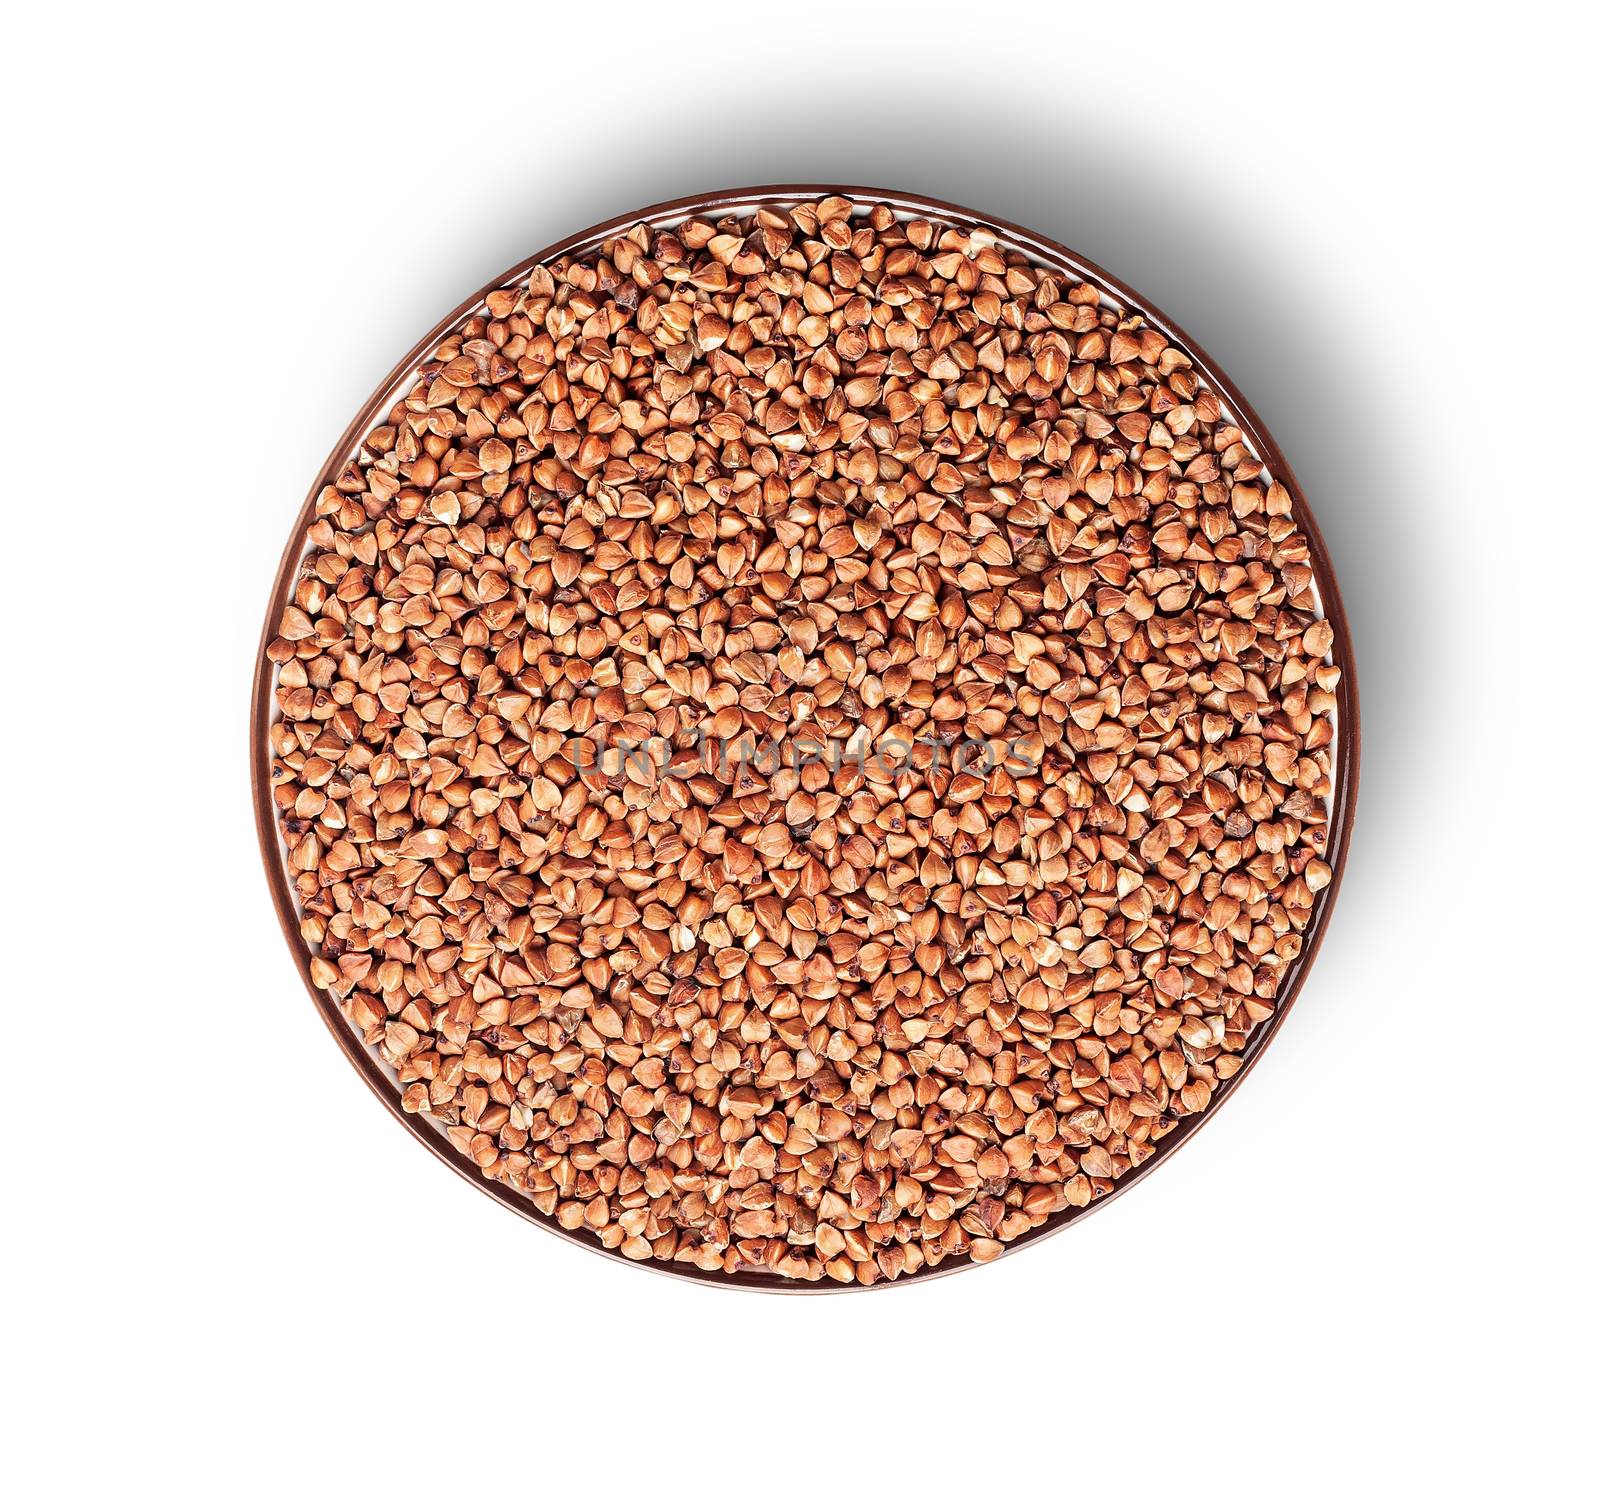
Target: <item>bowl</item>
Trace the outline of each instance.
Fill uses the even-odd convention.
[[[300,935],[300,915],[276,821],[268,740],[275,676],[265,651],[295,584],[316,499],[358,452],[363,438],[413,381],[444,335],[481,307],[489,294],[521,281],[535,265],[566,255],[582,255],[640,222],[666,229],[692,217],[710,220],[837,194],[859,204],[885,204],[901,218],[924,218],[989,234],[1041,266],[1095,285],[1128,312],[1137,313],[1189,356],[1198,375],[1219,397],[1267,471],[1290,492],[1295,517],[1307,540],[1320,606],[1335,631],[1342,676],[1336,694],[1333,791],[1325,856],[1333,876],[1315,903],[1299,955],[1291,962],[1278,989],[1276,1012],[1249,1036],[1238,1073],[1218,1086],[1206,1110],[1180,1120],[1151,1158],[1126,1170],[1110,1191],[1081,1207],[1068,1207],[1006,1245],[1002,1258],[1034,1246],[1117,1199],[1167,1161],[1231,1098],[1276,1037],[1302,989],[1323,939],[1343,873],[1356,803],[1359,754],[1359,710],[1352,643],[1331,560],[1303,491],[1263,423],[1229,378],[1173,321],[1112,275],[1065,247],[1032,231],[946,202],[898,191],[839,185],[773,185],[699,195],[648,206],[583,230],[544,248],[475,292],[422,337],[383,380],[337,440],[293,524],[271,591],[254,672],[250,733],[250,778],[261,854],[277,917],[308,994],[335,1041],[372,1093],[417,1142],[475,1187],[534,1225],[615,1262],[719,1286],[810,1294],[893,1288],[944,1276],[974,1265],[969,1254],[871,1285],[795,1280],[765,1270],[705,1271],[686,1264],[626,1258],[582,1231],[567,1231],[516,1190],[484,1177],[470,1159],[456,1151],[432,1120],[403,1111],[396,1075],[344,1019],[335,1000],[311,979],[312,951]]]

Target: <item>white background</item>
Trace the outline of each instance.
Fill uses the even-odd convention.
[[[8,1305],[1,1342],[3,1466],[12,1498],[1038,1499],[1575,1498],[1590,1489],[1597,1333],[1593,1267],[1596,417],[1594,34],[1576,6],[765,5],[405,5],[33,7],[6,22],[4,771]],[[1183,325],[1249,394],[1299,473],[1336,558],[1359,652],[1366,755],[1353,855],[1322,959],[1265,1064],[1190,1149],[1103,1215],[998,1265],[921,1286],[806,1301],[694,1287],[600,1259],[525,1225],[423,1154],[358,1083],[304,996],[267,901],[247,797],[246,703],[256,639],[280,547],[329,445],[390,363],[461,297],[535,248],[614,213],[699,189],[829,179],[923,191],[1032,226],[1110,268]]]

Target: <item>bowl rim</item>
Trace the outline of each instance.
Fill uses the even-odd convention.
[[[391,1115],[442,1164],[525,1220],[609,1261],[709,1286],[791,1294],[835,1294],[906,1287],[980,1266],[968,1253],[874,1284],[798,1280],[762,1270],[719,1271],[652,1258],[636,1261],[537,1210],[524,1194],[487,1178],[435,1128],[401,1108],[398,1085],[309,972],[313,953],[299,933],[300,916],[278,831],[270,773],[275,670],[265,656],[305,555],[304,536],[320,492],[338,476],[379,418],[397,399],[445,335],[482,306],[489,294],[523,279],[534,267],[562,256],[583,253],[643,222],[664,228],[688,219],[842,196],[859,209],[883,203],[905,217],[924,217],[968,231],[987,231],[1036,262],[1092,283],[1186,352],[1200,378],[1223,398],[1229,414],[1272,476],[1288,490],[1296,520],[1307,541],[1316,589],[1339,646],[1341,678],[1336,691],[1335,762],[1327,852],[1332,881],[1318,897],[1301,946],[1277,993],[1275,1013],[1248,1040],[1239,1072],[1218,1087],[1205,1111],[1181,1121],[1149,1159],[1128,1169],[1109,1192],[1084,1206],[1065,1208],[1011,1242],[993,1263],[1039,1244],[1114,1201],[1165,1163],[1215,1116],[1267,1051],[1297,999],[1322,944],[1347,864],[1359,782],[1360,714],[1353,643],[1333,563],[1305,493],[1279,447],[1249,402],[1210,356],[1162,311],[1103,268],[1060,243],[1002,219],[922,194],[856,185],[774,184],[682,196],[616,216],[558,240],[495,277],[446,315],[401,358],[358,411],[330,452],[296,516],[274,579],[253,668],[250,719],[250,784],[263,867],[280,927],[319,1015],[350,1063]]]

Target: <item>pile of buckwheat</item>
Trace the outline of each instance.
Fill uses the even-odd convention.
[[[1104,1196],[1185,1118],[1205,1111],[1265,1019],[1325,884],[1337,666],[1292,506],[1181,350],[1091,286],[1066,283],[990,237],[832,198],[740,218],[634,230],[494,294],[446,340],[316,506],[303,567],[268,653],[277,675],[270,775],[315,981],[397,1074],[406,1110],[432,1116],[460,1152],[557,1222],[633,1259],[869,1284],[967,1255],[983,1261],[1056,1215]]]

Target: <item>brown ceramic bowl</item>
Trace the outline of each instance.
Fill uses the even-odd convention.
[[[1218,1088],[1206,1112],[1181,1121],[1152,1158],[1124,1173],[1112,1192],[1082,1208],[1068,1208],[1007,1246],[1004,1257],[1060,1231],[1123,1194],[1164,1163],[1231,1097],[1277,1034],[1303,986],[1321,944],[1341,879],[1352,826],[1358,781],[1359,715],[1351,636],[1330,559],[1306,498],[1276,443],[1231,380],[1170,319],[1111,275],[1072,251],[1031,231],[937,200],[888,190],[836,185],[776,185],[712,193],[650,206],[589,228],[545,248],[475,292],[422,338],[383,381],[338,439],[295,520],[272,587],[254,672],[250,738],[251,785],[262,857],[281,927],[312,1000],[337,1043],[375,1096],[418,1142],[475,1187],[545,1230],[621,1264],[633,1264],[581,1232],[564,1230],[517,1192],[489,1180],[426,1119],[403,1112],[395,1075],[344,1020],[336,1003],[310,980],[311,953],[299,933],[299,915],[274,817],[267,734],[273,711],[274,678],[264,654],[294,584],[315,499],[356,452],[364,436],[407,387],[443,336],[482,305],[488,293],[519,281],[537,264],[568,254],[582,254],[641,221],[660,226],[837,194],[859,203],[883,203],[905,216],[988,230],[1041,266],[1093,283],[1189,353],[1199,375],[1220,397],[1268,470],[1291,494],[1295,515],[1308,540],[1322,608],[1335,629],[1343,675],[1337,691],[1335,788],[1326,856],[1334,877],[1316,905],[1300,955],[1286,972],[1276,1013],[1251,1037],[1239,1073]],[[712,1273],[681,1264],[649,1261],[635,1265],[710,1284],[797,1293],[890,1288],[968,1268],[973,1261],[964,1255],[910,1275],[868,1286],[798,1281],[766,1272]]]

